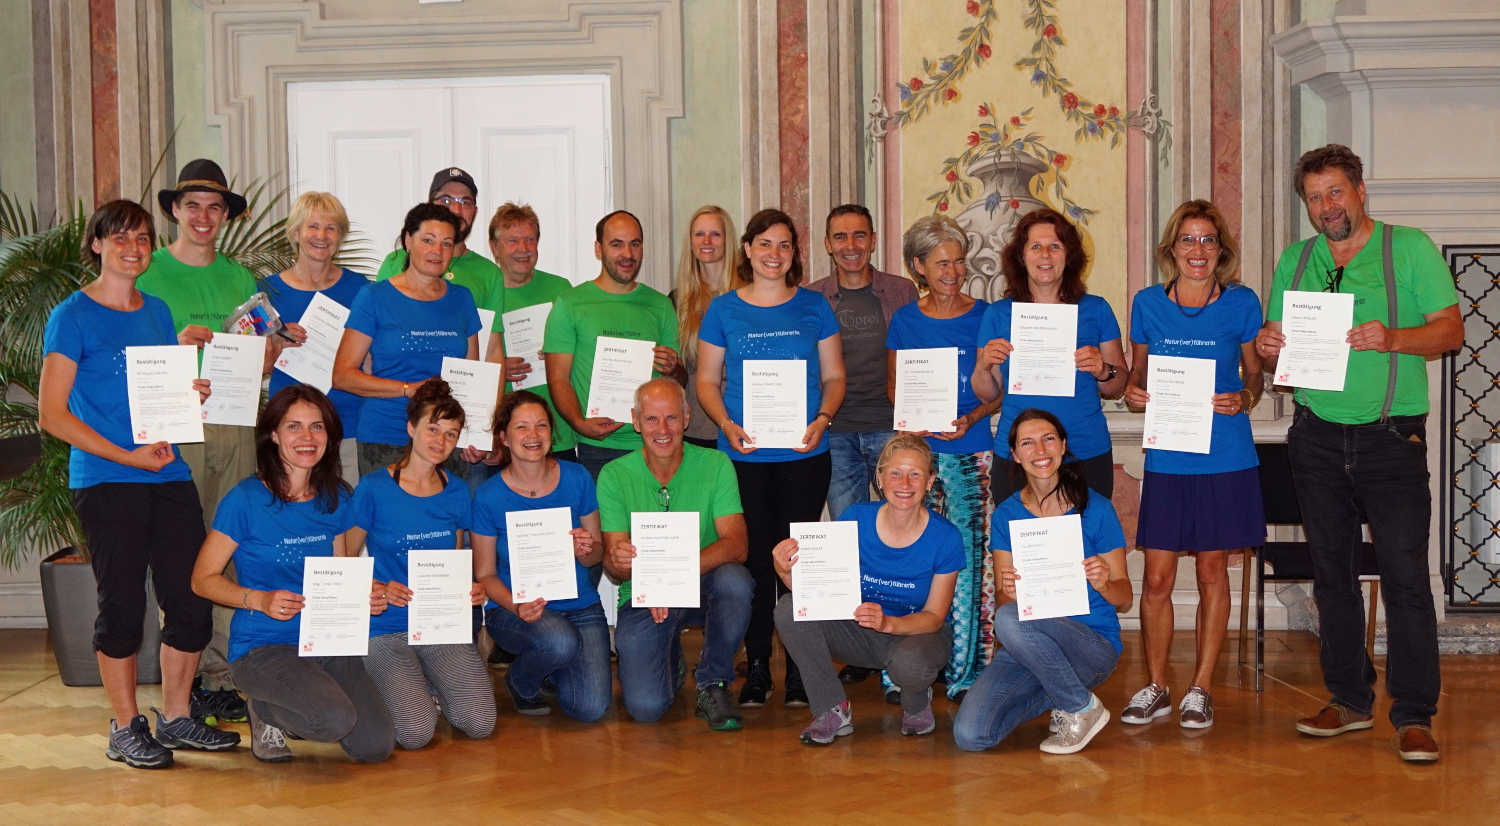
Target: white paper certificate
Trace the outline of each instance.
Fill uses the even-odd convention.
[[[700,586],[699,513],[695,512],[631,513],[631,543],[635,546],[637,555],[633,561],[631,606],[638,608],[662,607],[673,608],[696,608],[700,606]]]
[[[266,343],[262,337],[218,334],[204,348],[199,377],[210,380],[211,396],[201,404],[203,423],[255,427],[260,398]]]
[[[459,448],[472,446],[485,451],[494,450],[494,441],[491,429],[502,377],[502,366],[498,364],[444,356],[442,362],[441,378],[449,384],[453,396],[464,409],[466,424],[458,443]]]
[[[616,422],[631,423],[635,389],[652,378],[655,342],[601,336],[597,338],[594,362],[592,368],[586,418],[607,417]]]
[[[757,448],[801,448],[807,428],[806,360],[746,360],[742,362],[743,390],[743,428]]]
[[[1156,449],[1205,454],[1210,452],[1214,413],[1212,399],[1215,387],[1216,365],[1214,360],[1153,355],[1148,358],[1147,392],[1151,395],[1146,409],[1143,447]]]
[[[953,423],[958,417],[958,347],[900,350],[896,351],[897,366],[894,411],[894,429],[904,431],[953,432]]]
[[[370,620],[370,593],[372,588],[374,557],[322,557],[305,557],[302,594],[305,598],[305,605],[300,615],[299,656],[363,656],[367,655]]]
[[[202,418],[200,396],[193,386],[197,371],[197,348],[191,345],[159,345],[126,347],[129,414],[135,444],[149,444],[161,441],[177,444],[203,441]]]
[[[1277,362],[1275,384],[1310,389],[1340,391],[1344,390],[1349,348],[1346,338],[1353,325],[1354,294],[1293,291],[1283,293],[1282,331],[1287,339]]]
[[[572,527],[570,507],[544,509],[507,512],[505,516],[510,583],[513,599],[518,605],[540,598],[552,601],[578,598],[573,536],[569,533]]]
[[[504,313],[503,320],[505,350],[507,357],[522,357],[532,369],[522,381],[513,384],[514,389],[528,389],[546,385],[546,373],[541,351],[543,344],[545,326],[552,304],[548,302]]]
[[[1089,614],[1088,584],[1083,565],[1084,554],[1080,515],[1071,514],[1057,517],[1015,520],[1009,523],[1012,559],[1017,572],[1017,598],[1019,617],[1023,621]]]
[[[1011,336],[1012,351],[1008,363],[1008,384],[1006,392],[1027,395],[1072,397],[1075,393],[1076,373],[1075,353],[1077,349],[1077,306],[1070,304],[1050,304],[1018,303],[1012,307]]]
[[[799,543],[798,560],[792,568],[794,619],[800,621],[846,620],[853,618],[854,611],[863,601],[861,588],[857,523],[846,521],[831,522],[790,523],[790,536]]]
[[[472,553],[468,550],[412,550],[408,552],[408,569],[406,585],[413,593],[407,609],[409,645],[468,644],[473,642],[472,571]]]
[[[299,347],[284,349],[275,363],[275,367],[300,382],[314,386],[326,394],[332,389],[331,378],[334,359],[351,310],[320,292],[315,294],[299,322],[307,334],[307,340]]]

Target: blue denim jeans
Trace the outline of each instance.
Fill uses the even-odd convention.
[[[1327,422],[1299,404],[1287,437],[1289,457],[1313,562],[1314,596],[1318,606],[1322,673],[1334,702],[1363,715],[1374,709],[1376,672],[1366,651],[1364,602],[1358,579],[1361,512],[1367,517],[1378,564],[1389,633],[1386,688],[1393,701],[1389,716],[1393,725],[1428,724],[1436,712],[1441,687],[1435,612],[1428,566],[1428,530],[1431,508],[1426,459],[1425,416],[1393,417],[1388,421],[1354,426]]]
[[[855,433],[827,433],[832,466],[832,472],[827,501],[830,518],[837,521],[843,511],[853,504],[870,501],[869,486],[876,476],[876,463],[880,453],[895,431],[876,431]]]
[[[1109,678],[1120,658],[1111,641],[1082,623],[1065,617],[1021,622],[1014,602],[998,609],[995,620],[995,636],[1003,645],[969,690],[954,720],[955,743],[964,750],[980,751],[998,744],[1022,723],[1054,708],[1076,712],[1088,706],[1091,690]]]
[[[580,442],[576,447],[577,455],[576,461],[585,468],[596,482],[600,472],[605,464],[629,454],[632,450],[625,450],[599,447]]]
[[[544,678],[551,676],[557,689],[559,706],[565,714],[580,721],[595,722],[607,712],[612,698],[609,631],[602,605],[596,604],[570,611],[545,610],[537,621],[528,623],[504,608],[492,608],[486,614],[486,625],[492,639],[503,649],[517,655],[508,675],[512,685],[529,699],[536,697]]]
[[[653,722],[665,714],[675,699],[676,676],[682,656],[680,636],[684,625],[704,627],[705,640],[695,674],[696,685],[704,687],[714,683],[730,684],[736,679],[734,661],[749,624],[755,583],[747,569],[738,563],[726,563],[701,576],[700,609],[671,609],[665,622],[655,623],[648,608],[621,607],[617,620],[615,640],[622,697],[626,711],[638,722]]]

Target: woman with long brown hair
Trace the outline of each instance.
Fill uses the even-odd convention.
[[[691,413],[684,440],[700,447],[715,448],[719,431],[716,422],[704,413],[698,400],[696,384],[698,331],[711,301],[734,287],[733,283],[742,255],[737,244],[733,220],[723,208],[710,205],[699,208],[690,219],[677,270],[675,287],[669,296],[673,301],[678,317],[679,340],[687,373],[686,392]]]

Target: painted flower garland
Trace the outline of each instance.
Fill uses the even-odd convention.
[[[1026,0],[1029,9],[1023,25],[1038,35],[1029,55],[1013,64],[1016,69],[1032,69],[1031,83],[1040,87],[1044,98],[1056,94],[1063,113],[1068,120],[1080,124],[1074,135],[1075,141],[1098,140],[1109,134],[1111,148],[1115,148],[1126,131],[1128,124],[1120,109],[1116,106],[1091,101],[1081,97],[1073,89],[1071,82],[1061,75],[1055,63],[1058,48],[1066,45],[1055,13],[1057,0]]]
[[[897,128],[904,127],[925,115],[936,102],[952,103],[961,97],[956,84],[967,74],[992,57],[990,26],[998,20],[994,0],[966,0],[966,12],[977,19],[975,24],[962,29],[958,36],[960,47],[958,52],[941,58],[935,63],[927,58],[922,58],[922,72],[927,78],[914,77],[905,83],[897,83],[902,107],[893,117]]]

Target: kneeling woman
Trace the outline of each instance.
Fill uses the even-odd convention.
[[[612,692],[609,631],[605,614],[588,569],[602,562],[601,524],[593,479],[581,465],[551,457],[555,421],[549,405],[539,395],[523,390],[507,395],[497,409],[494,430],[501,456],[500,473],[482,484],[475,495],[472,534],[475,576],[492,602],[486,613],[486,626],[496,645],[517,655],[504,680],[518,713],[532,716],[550,714],[551,706],[539,696],[545,679],[551,677],[560,707],[567,716],[586,722],[596,722],[609,708]],[[577,597],[564,600],[518,597],[512,590],[507,535],[507,513],[566,507],[570,513]]]
[[[1128,609],[1133,594],[1127,573],[1123,530],[1109,499],[1090,491],[1081,462],[1063,462],[1067,453],[1066,432],[1056,417],[1045,411],[1029,409],[1019,414],[1008,433],[1013,463],[1024,473],[1024,485],[996,508],[991,540],[1002,592],[1011,601],[1000,608],[995,619],[995,636],[1003,646],[973,684],[955,718],[955,737],[958,747],[976,752],[998,744],[1022,723],[1052,709],[1052,734],[1039,746],[1044,753],[1067,754],[1079,751],[1106,725],[1110,715],[1092,691],[1114,671],[1122,649],[1117,611]],[[1080,514],[1090,612],[1078,616],[1021,621],[1016,602],[1017,573],[1011,555],[1010,526],[1015,521]]]
[[[350,757],[374,763],[388,758],[393,748],[392,720],[360,657],[298,657],[304,558],[346,555],[347,533],[352,525],[351,490],[342,479],[338,451],[328,449],[342,440],[342,427],[329,399],[309,385],[295,384],[276,392],[261,413],[256,426],[257,475],[244,479],[222,499],[193,571],[192,588],[203,597],[235,609],[229,640],[230,671],[239,689],[249,697],[253,756],[268,763],[292,759],[282,731],[313,742],[338,742]],[[371,615],[379,615],[386,607],[385,587],[376,583],[371,592]],[[239,584],[222,575],[231,558],[235,563]]]
[[[957,572],[966,567],[963,540],[958,528],[922,504],[935,481],[933,454],[923,438],[900,432],[888,441],[878,458],[876,483],[886,501],[855,504],[844,511],[839,521],[857,521],[863,602],[849,620],[795,621],[793,595],[787,594],[778,602],[775,615],[777,629],[789,655],[799,664],[815,720],[799,736],[804,743],[824,746],[853,731],[850,706],[832,661],[836,659],[856,667],[886,670],[901,693],[903,735],[929,735],[936,727],[931,705],[931,686],[951,654],[952,629],[944,622],[953,598]],[[772,553],[778,574],[790,588],[799,546],[794,538],[778,544]]]
[[[407,405],[408,446],[402,458],[363,477],[353,496],[354,522],[345,547],[349,555],[358,555],[363,544],[375,561],[375,579],[386,583],[389,608],[371,621],[369,651],[364,661],[391,714],[398,744],[406,750],[424,747],[434,736],[439,708],[454,728],[475,739],[491,735],[496,717],[493,687],[474,643],[413,645],[408,644],[408,604],[414,595],[403,582],[408,579],[408,551],[424,549],[462,548],[462,531],[469,527],[470,499],[468,483],[442,469],[455,448],[465,422],[464,411],[443,380],[423,382]],[[471,594],[476,605],[483,602],[482,590],[476,582]]]

